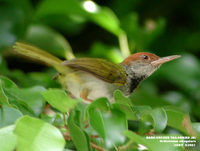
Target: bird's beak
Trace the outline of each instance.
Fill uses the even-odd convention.
[[[171,61],[180,57],[182,56],[179,55],[172,55],[174,56],[169,56],[160,58],[157,60],[151,62],[152,65],[154,66],[158,66],[163,64],[164,63]]]

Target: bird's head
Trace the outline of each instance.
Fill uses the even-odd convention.
[[[164,57],[160,57],[154,54],[146,52],[138,52],[140,53],[136,53],[126,58],[122,63],[123,66],[125,66],[127,73],[128,74],[131,76],[144,77],[148,77],[162,65],[162,64],[170,61],[180,57],[180,55],[175,55]]]

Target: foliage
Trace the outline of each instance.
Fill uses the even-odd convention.
[[[103,150],[118,150],[137,151],[142,145],[152,151],[163,150],[177,151],[187,149],[199,150],[199,141],[196,143],[196,147],[191,148],[185,147],[175,147],[173,143],[161,143],[157,140],[146,139],[146,135],[173,136],[194,136],[199,140],[200,136],[200,94],[200,62],[198,58],[200,54],[199,35],[200,20],[199,9],[200,2],[181,2],[176,0],[172,3],[165,0],[161,3],[157,1],[147,1],[127,0],[123,2],[119,0],[109,2],[98,2],[78,0],[43,0],[39,1],[23,0],[18,1],[10,0],[1,0],[0,5],[0,150],[11,151],[15,149],[19,151],[28,150],[38,151],[43,150],[49,151],[74,150],[82,151]],[[154,74],[140,85],[138,89],[129,97],[125,97],[119,90],[115,91],[113,103],[106,98],[100,98],[89,104],[69,96],[52,77],[56,75],[55,70],[30,61],[23,61],[12,54],[12,46],[16,40],[33,44],[63,59],[70,59],[76,56],[99,57],[118,63],[131,53],[148,50],[161,56],[173,54],[182,54],[181,59],[164,65]],[[185,22],[177,21],[174,16],[181,18],[181,14],[186,17]],[[186,19],[189,12],[191,19]],[[186,27],[191,23],[190,28]],[[186,9],[187,13],[182,11]]]

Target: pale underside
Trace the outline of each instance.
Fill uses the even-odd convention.
[[[83,92],[88,91],[87,99],[94,100],[101,97],[107,97],[111,102],[113,99],[113,92],[117,89],[123,90],[124,86],[118,86],[102,80],[91,74],[84,71],[74,71],[74,72],[66,74],[65,76],[63,75],[58,79],[63,81],[60,83],[66,83],[62,86],[64,86],[66,90],[72,94],[75,98],[80,98],[81,96],[80,94]]]

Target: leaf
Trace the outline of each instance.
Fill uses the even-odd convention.
[[[162,151],[160,150],[165,151],[179,151],[183,150],[182,147],[178,147],[174,146],[174,143],[161,143],[159,139],[145,139],[145,137],[140,136],[135,133],[131,131],[125,131],[125,135],[134,142],[138,143],[136,144],[141,144],[148,148],[149,151]]]
[[[174,108],[165,107],[165,110],[167,114],[168,120],[167,124],[172,127],[177,129],[186,134],[192,136],[197,136],[197,134],[192,127],[192,126],[189,115],[183,112],[173,109]]]
[[[138,90],[131,94],[131,96],[129,97],[131,100],[133,105],[147,105],[153,107],[159,107],[168,106],[171,104],[169,103],[164,99],[161,98],[161,97],[154,95],[151,94],[140,89],[138,89]]]
[[[9,72],[7,65],[7,64],[6,60],[2,57],[1,51],[0,54],[0,70],[1,68],[0,73],[1,74],[7,75]],[[4,77],[0,75],[0,80],[1,78],[2,77]]]
[[[139,121],[138,126],[138,134],[144,136],[142,135],[146,135],[147,134],[148,136],[149,131],[151,134],[152,127],[152,123],[144,121]]]
[[[5,127],[0,129],[0,150],[3,151],[13,151],[17,143],[17,137],[15,136],[13,132],[14,126],[15,125],[10,125],[12,126]]]
[[[142,119],[142,116],[147,114],[151,113],[152,109],[150,106],[132,106],[133,112],[134,110],[135,115],[137,118],[138,119]]]
[[[130,99],[124,96],[120,90],[116,90],[114,93],[114,98],[115,102],[121,104],[126,105],[130,105],[128,106],[132,105],[132,103]]]
[[[92,127],[105,141],[106,147],[108,148],[112,148],[115,146],[117,146],[122,144],[125,142],[125,138],[122,131],[127,130],[127,122],[125,114],[119,110],[120,109],[114,108],[112,109],[107,107],[107,105],[106,100],[102,99],[98,99],[94,101],[88,106],[88,110],[89,120]],[[101,106],[105,106],[104,108]]]
[[[94,108],[90,108],[89,110],[88,108],[89,120],[91,125],[94,129],[95,130],[97,131],[100,136],[100,137],[104,138],[106,137],[105,134],[105,128],[104,121],[102,115],[102,113],[98,110],[97,110]]]
[[[125,114],[126,115],[126,119],[129,120],[138,120],[137,115],[136,117],[136,113],[130,105],[126,105],[118,103],[114,103],[113,105],[112,103],[112,107],[119,110]]]
[[[26,150],[33,151],[42,151],[46,150],[51,151],[61,151],[64,149],[65,141],[60,131],[55,127],[41,120],[27,116],[25,116],[23,117],[17,121],[15,130],[14,131],[14,132],[17,136],[18,139],[17,150],[22,151],[28,151]]]
[[[71,109],[75,107],[78,102],[78,101],[73,99],[68,96],[67,95],[64,90],[56,89],[50,89],[42,93],[43,96],[48,103],[55,108],[64,113],[68,112]]]
[[[5,89],[5,91],[8,97],[12,98],[13,99],[17,102],[17,101],[20,102],[25,103],[33,112],[34,110],[34,113],[37,117],[42,111],[42,110],[44,103],[42,96],[40,93],[46,90],[44,89],[46,88],[44,88],[40,86],[33,86],[35,87],[27,88],[23,88],[21,89],[17,88]]]
[[[12,81],[6,77],[2,76],[0,76],[0,79],[2,83],[2,87],[5,88],[17,88],[17,85]]]
[[[88,109],[92,107],[96,108],[97,107],[101,110],[106,111],[110,108],[110,104],[107,98],[99,98],[95,100],[88,106]]]
[[[91,149],[89,142],[86,135],[82,129],[77,125],[74,119],[76,115],[75,116],[76,112],[72,111],[74,112],[71,112],[69,117],[68,120],[68,125],[71,137],[72,137],[73,142],[75,145],[77,150],[80,151],[90,151]]]
[[[105,132],[106,138],[105,136],[105,141],[106,145],[108,148],[112,148],[112,147],[120,145],[124,143],[126,139],[124,135],[123,134],[124,131],[128,129],[127,121],[125,115],[120,111],[116,109],[112,109],[114,110],[111,110],[106,113],[104,113],[102,114],[104,122]]]
[[[164,108],[158,108],[152,109],[148,106],[133,106],[132,108],[136,117],[139,119],[137,120],[142,120],[144,122],[150,122],[152,125],[155,131],[155,132],[159,133],[163,131],[166,128],[167,124],[167,116],[166,112]]]
[[[94,3],[93,4],[97,7],[97,11],[95,12],[91,12],[93,13],[88,12],[88,18],[95,23],[99,25],[105,29],[106,29],[117,36],[120,36],[118,35],[122,34],[123,30],[121,29],[119,25],[119,21],[113,12],[108,8],[104,7],[100,7],[98,6]],[[88,11],[86,7],[85,6],[85,10]],[[85,1],[85,3],[86,3],[90,1]],[[83,5],[84,7],[84,2]],[[109,23],[108,21],[109,19]]]
[[[10,107],[2,106],[0,109],[0,127],[3,127],[9,125],[14,124],[15,121],[23,115],[20,111],[14,108]]]
[[[95,23],[114,34],[119,36],[122,32],[122,30],[119,25],[119,21],[112,11],[108,8],[98,6],[98,5],[91,1],[85,1],[82,3],[77,0],[66,0],[68,1],[62,0],[55,1],[53,0],[46,0],[39,4],[37,11],[36,12],[36,18],[43,18],[46,16],[50,15],[61,14],[69,16],[76,16],[84,18],[94,22]],[[56,4],[60,3],[59,4],[59,5]],[[108,21],[109,19],[109,23]]]
[[[165,110],[163,109],[165,108],[155,108],[155,110],[154,108],[150,114],[153,120],[153,125],[155,132],[159,133],[160,132],[161,132],[166,128],[167,124],[167,115]]]
[[[198,136],[197,136],[199,140],[200,138],[200,123],[198,122],[194,122],[196,123],[192,123],[192,125],[193,129],[197,132]]]
[[[7,104],[8,105],[9,104],[7,96],[6,96],[2,86],[2,82],[0,78],[0,104]]]
[[[70,59],[74,58],[71,47],[67,40],[60,34],[52,29],[50,27],[38,24],[34,24],[30,26],[29,26],[25,39],[26,42],[33,44],[42,49],[48,51],[57,56],[62,57],[66,59]]]
[[[15,107],[24,115],[36,116],[33,110],[24,102],[20,100],[12,99],[14,98],[10,99],[10,95],[9,97],[8,95],[10,104],[11,105],[14,107]]]

